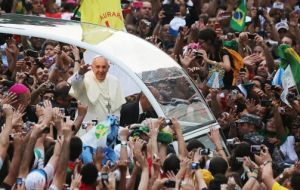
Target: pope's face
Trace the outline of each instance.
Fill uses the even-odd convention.
[[[103,81],[106,77],[107,73],[109,69],[109,65],[107,61],[102,57],[97,57],[99,58],[95,58],[92,65],[92,71],[93,71],[95,75],[97,80]]]

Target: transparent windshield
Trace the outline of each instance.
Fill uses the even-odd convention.
[[[156,88],[159,92],[160,96],[158,101],[165,115],[169,118],[175,117],[179,120],[182,126],[184,131],[187,132],[211,123],[215,122],[214,118],[200,94],[195,90],[194,86],[179,67],[170,67],[168,68],[161,68],[156,70],[141,72],[139,76],[147,86],[152,86]]]

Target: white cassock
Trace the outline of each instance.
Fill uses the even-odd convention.
[[[123,93],[119,80],[115,77],[111,75],[107,74],[107,75],[104,81],[97,80],[92,70],[83,76],[76,73],[68,80],[72,87],[71,88],[69,94],[84,104],[88,106],[87,114],[84,121],[90,121],[96,119],[100,121],[105,120],[108,114],[112,114],[120,117],[120,112],[122,104],[126,103]]]

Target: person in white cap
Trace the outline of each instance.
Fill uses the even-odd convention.
[[[96,119],[100,121],[106,119],[107,115],[111,114],[119,116],[121,107],[125,102],[125,98],[119,80],[115,77],[108,74],[108,71],[110,66],[108,60],[102,56],[95,56],[92,61],[91,70],[90,69],[90,65],[82,65],[77,73],[74,74],[69,80],[72,86],[69,92],[69,94],[89,107],[84,121],[90,121]]]

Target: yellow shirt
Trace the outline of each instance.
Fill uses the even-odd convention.
[[[282,186],[277,182],[275,181],[272,187],[272,190],[288,190],[288,189]]]

